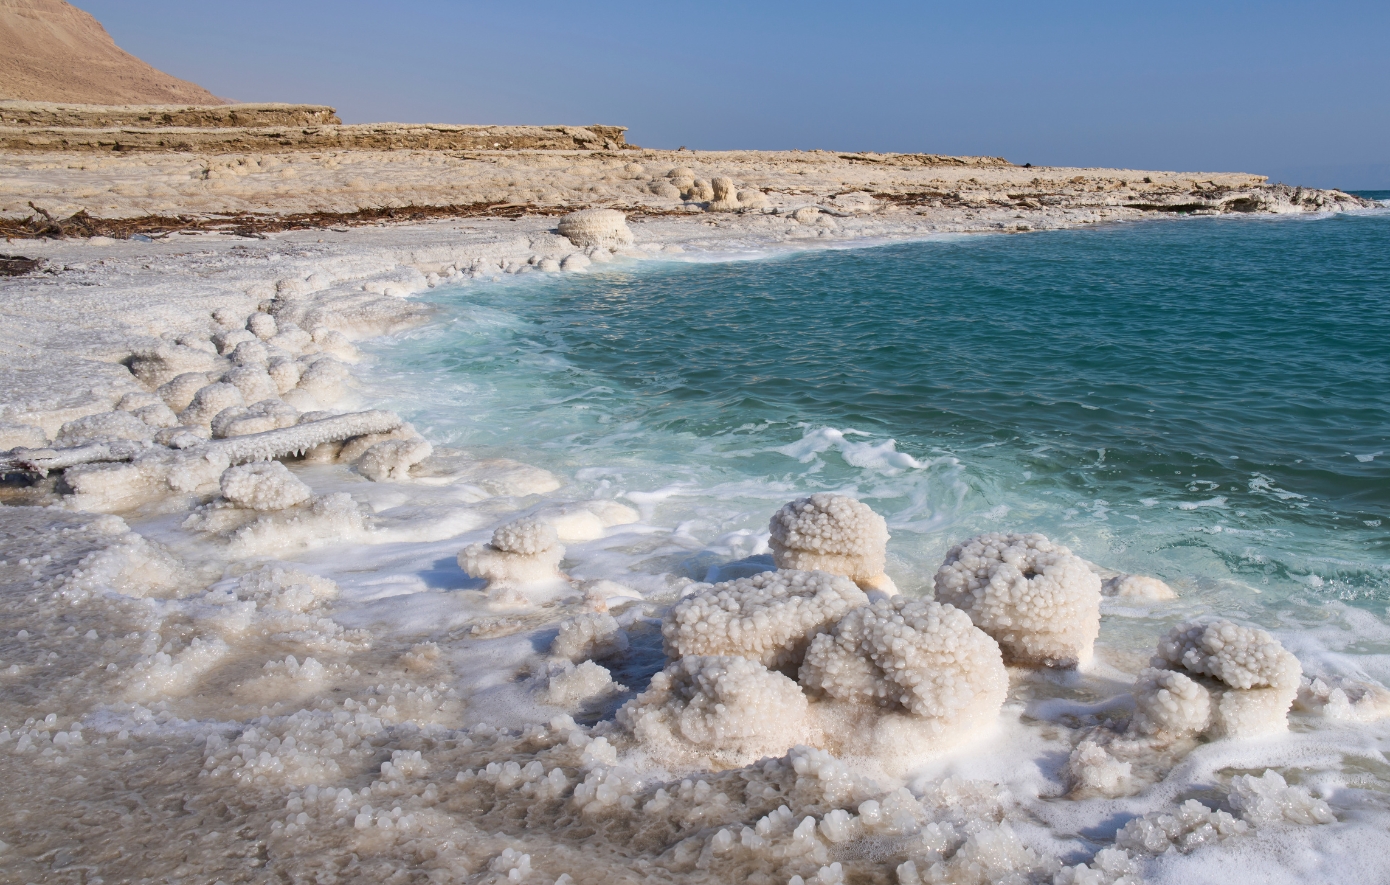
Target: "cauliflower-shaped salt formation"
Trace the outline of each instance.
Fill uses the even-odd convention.
[[[952,547],[935,577],[936,598],[964,610],[977,626],[996,639],[1010,663],[1056,667],[1072,667],[1090,660],[1099,630],[1101,582],[1082,559],[1040,534],[987,533]]]
[[[897,590],[883,571],[889,536],[885,520],[866,505],[845,496],[828,493],[819,493],[786,504],[773,515],[769,525],[771,546],[778,569],[818,570],[849,577],[865,590],[881,590],[891,595]]]
[[[546,522],[533,518],[524,518],[499,527],[488,544],[472,544],[458,555],[458,564],[470,577],[486,579],[489,589],[540,582],[563,578],[558,568],[566,550],[559,542],[554,529]]]
[[[1302,671],[1297,659],[1266,631],[1223,620],[1189,621],[1174,628],[1160,644],[1151,666],[1164,669],[1183,670],[1192,676],[1203,677],[1213,697],[1211,733],[1217,736],[1248,737],[1282,731],[1287,727],[1287,713],[1298,693]]]
[[[231,407],[220,412],[213,418],[210,427],[213,438],[221,439],[242,436],[295,426],[300,414],[292,407],[277,398],[256,402],[247,408]]]
[[[259,511],[283,510],[307,501],[312,495],[311,489],[292,474],[285,465],[277,461],[270,461],[247,464],[229,468],[221,475],[220,484],[223,496],[238,506]]]
[[[1008,680],[998,645],[958,609],[937,602],[896,597],[852,610],[831,631],[814,637],[803,661],[798,680],[815,696],[886,711],[906,711],[919,721],[932,737],[956,736],[992,721],[996,717],[1006,696]]]
[[[206,373],[191,372],[181,374],[159,387],[155,392],[173,412],[181,412],[189,406],[198,390],[207,385],[209,380]]]
[[[550,648],[551,654],[576,663],[589,659],[596,660],[620,656],[626,652],[629,646],[628,636],[611,615],[600,613],[585,613],[561,623],[557,635]]]
[[[663,623],[662,630],[666,654],[673,658],[685,655],[728,655],[744,657],[774,669],[793,669],[799,664],[812,638],[830,627],[847,612],[868,602],[866,595],[847,578],[820,572],[785,570],[764,573],[712,585],[704,585],[671,608]]]
[[[1209,726],[1211,718],[1211,694],[1206,688],[1183,673],[1167,669],[1147,668],[1140,673],[1133,692],[1136,708],[1130,729],[1145,734],[1173,738],[1202,733]]]
[[[1312,796],[1306,787],[1292,786],[1276,771],[1269,769],[1262,776],[1238,775],[1233,778],[1228,797],[1231,806],[1247,821],[1256,826],[1284,823],[1307,825],[1333,823],[1337,818],[1324,800]]]
[[[713,198],[706,207],[710,211],[733,211],[739,208],[737,197],[732,179],[720,176],[711,179],[711,186],[713,193]]]
[[[614,209],[590,209],[574,212],[564,216],[558,224],[558,232],[580,248],[599,247],[613,249],[632,245],[633,237],[627,225],[624,214]]]
[[[649,689],[622,707],[617,717],[651,753],[659,757],[701,756],[729,766],[745,765],[767,756],[779,756],[805,740],[808,700],[794,681],[747,658],[722,656],[687,656],[675,661],[653,677]]]

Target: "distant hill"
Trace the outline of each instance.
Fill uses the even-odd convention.
[[[222,104],[227,103],[198,85],[167,75],[119,48],[96,18],[62,0],[0,0],[0,98],[93,104]]]

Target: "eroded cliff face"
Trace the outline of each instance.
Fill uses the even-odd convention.
[[[98,21],[89,14],[61,0],[0,0],[0,98],[99,104],[191,104],[214,105],[226,103],[198,85],[168,75],[119,48]]]

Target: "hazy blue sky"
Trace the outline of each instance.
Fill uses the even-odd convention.
[[[630,141],[652,147],[872,150],[1001,155],[1017,163],[1258,172],[1295,184],[1390,189],[1390,2],[1219,3],[1090,3],[726,2],[672,3],[305,0],[194,2],[187,0],[76,0],[105,25],[120,45],[156,66],[229,98],[332,104],[347,122],[606,123],[630,126]]]

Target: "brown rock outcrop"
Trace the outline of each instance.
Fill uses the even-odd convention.
[[[79,102],[99,104],[189,104],[215,105],[226,103],[198,85],[167,75],[119,48],[107,32],[92,16],[62,0],[0,0],[0,98],[55,102]]]

